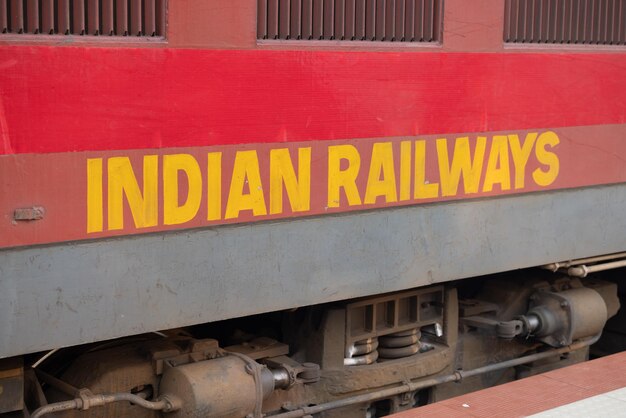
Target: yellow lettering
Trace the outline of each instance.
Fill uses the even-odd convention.
[[[108,230],[119,230],[124,228],[124,196],[126,197],[136,228],[143,228],[157,225],[158,221],[158,155],[148,155],[143,157],[143,188],[141,192],[136,178],[129,157],[117,157],[109,158],[107,166],[108,172]]]
[[[222,180],[222,152],[210,152],[208,156],[207,183],[207,198],[208,202],[207,215],[207,220],[220,220],[222,215],[221,209],[222,207],[222,190],[221,186]]]
[[[501,190],[504,191],[510,189],[510,169],[509,160],[508,137],[503,135],[497,135],[492,138],[491,148],[488,161],[483,188],[484,192],[492,191],[494,183],[500,184]]]
[[[163,223],[166,225],[172,225],[184,223],[189,221],[195,217],[199,209],[202,197],[202,174],[198,163],[192,155],[186,154],[174,154],[163,156]],[[187,196],[183,204],[179,204],[179,172],[184,173],[187,178],[188,187]]]
[[[257,152],[254,150],[240,151],[236,154],[227,204],[226,208],[225,219],[237,218],[241,210],[251,210],[254,216],[266,215],[267,211],[263,189],[260,174]],[[247,184],[249,193],[244,193],[244,186]]]
[[[526,166],[535,142],[537,138],[537,133],[528,133],[524,141],[523,145],[520,145],[520,141],[518,135],[508,135],[509,142],[513,159],[515,170],[515,189],[520,189],[524,187],[525,183],[525,174]]]
[[[401,141],[400,146],[400,200],[405,201],[410,199],[411,185],[411,157],[412,145],[411,141]]]
[[[415,164],[414,181],[415,185],[414,194],[414,199],[419,199],[434,198],[438,197],[439,191],[439,183],[427,183],[425,178],[426,174],[426,142],[423,140],[415,141]]]
[[[102,158],[87,159],[87,233],[100,232],[103,230],[103,187]]]
[[[270,151],[270,214],[277,214],[283,212],[283,185],[285,189],[293,212],[309,211],[310,207],[311,162],[311,148],[298,148],[298,176],[296,177],[295,171],[290,156],[289,149],[284,149],[274,149]]]
[[[456,138],[451,164],[449,159],[447,143],[447,139],[436,139],[437,151],[439,166],[441,186],[443,196],[454,196],[457,194],[461,176],[463,177],[464,193],[469,194],[478,192],[484,159],[486,144],[486,137],[477,137],[473,159],[470,150],[470,143],[468,137]]]
[[[386,142],[384,143],[373,143],[372,153],[364,203],[367,204],[375,204],[378,196],[384,196],[386,203],[397,202],[396,181],[393,154],[392,142]]]
[[[546,147],[554,148],[561,142],[555,132],[549,131],[544,133],[543,133],[538,137],[535,149],[535,153],[538,161],[542,164],[547,166],[547,170],[543,171],[540,167],[534,170],[532,175],[536,184],[540,186],[547,186],[553,183],[556,179],[559,173],[559,157],[553,152],[547,151]]]
[[[337,145],[328,147],[328,207],[340,207],[340,193],[342,188],[350,206],[359,205],[361,204],[360,194],[356,185],[356,181],[360,168],[360,155],[357,149],[352,145]],[[346,170],[341,170],[341,160],[346,160],[348,164]]]

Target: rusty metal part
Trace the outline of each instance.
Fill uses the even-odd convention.
[[[366,339],[354,342],[354,343],[346,348],[344,363],[345,366],[352,366],[373,364],[378,359],[379,355],[377,350],[379,346],[378,338],[374,337],[371,337]]]
[[[386,335],[379,338],[380,346],[390,348],[399,347],[405,347],[414,344],[418,342],[421,336],[421,332],[417,329],[410,330]]]
[[[407,357],[414,355],[420,352],[421,345],[420,342],[421,332],[416,328],[411,330],[390,334],[379,338],[380,344],[378,351],[381,359],[395,359]]]
[[[569,346],[533,354],[489,365],[466,371],[459,370],[452,374],[405,383],[399,386],[349,397],[313,406],[307,406],[287,412],[270,416],[273,418],[298,418],[309,415],[317,414],[326,411],[357,404],[366,403],[387,398],[409,392],[413,392],[446,383],[453,382],[459,382],[470,377],[476,376],[491,372],[521,365],[549,358],[585,348],[598,341],[599,335],[574,343]]]
[[[43,382],[48,384],[63,393],[74,397],[78,395],[81,390],[47,373],[40,369],[34,369],[36,375],[39,380]]]
[[[264,358],[281,356],[289,354],[289,346],[274,339],[266,337],[260,337],[241,344],[225,347],[224,350],[231,352],[237,352],[245,355],[255,360]]]
[[[573,340],[594,335],[601,331],[608,318],[607,306],[601,295],[595,290],[583,287],[559,292],[538,292],[532,295],[530,308],[526,317],[537,317],[538,327],[531,330],[540,341],[555,347],[569,345]]]
[[[344,358],[344,366],[356,366],[369,365],[375,363],[379,356],[378,351],[374,351],[365,355],[349,358]]]
[[[556,347],[564,346],[579,338],[595,335],[601,331],[609,316],[607,303],[602,295],[592,288],[581,287],[555,292],[541,290],[530,296],[530,307],[526,315],[519,315],[509,321],[500,321],[496,319],[479,316],[474,316],[462,318],[463,323],[474,328],[494,329],[497,336],[504,339],[511,339],[519,335],[532,336],[549,345]]]
[[[366,344],[372,339],[402,332],[409,332],[424,327],[443,323],[443,309],[444,293],[442,285],[432,287],[397,293],[380,297],[373,297],[357,301],[346,305],[345,354],[346,359],[355,358],[354,350],[363,350],[368,347],[355,348]],[[358,361],[352,360],[346,362],[352,365],[370,364],[365,361],[374,361],[374,348],[368,352],[369,356]]]
[[[13,357],[15,358],[4,359],[0,360],[0,414],[20,410],[24,407],[24,392],[25,380],[23,362],[22,357]]]
[[[256,417],[261,415],[262,400],[272,393],[275,387],[275,376],[268,368],[239,353],[231,353],[220,358],[168,368],[164,371],[159,390],[162,396],[180,399],[181,403],[181,408],[167,415],[172,418],[212,417],[239,418],[252,414]],[[282,381],[282,375],[278,375],[279,380]]]
[[[129,402],[147,409],[168,412],[177,410],[181,405],[178,399],[171,397],[163,397],[156,401],[149,401],[144,399],[140,396],[129,393],[101,394],[93,395],[88,389],[82,389],[78,392],[80,396],[72,400],[54,403],[39,408],[31,414],[31,418],[38,418],[51,413],[72,410],[87,410],[93,407],[97,407],[116,402]]]
[[[359,341],[347,348],[346,357],[349,358],[363,355],[368,354],[378,349],[379,343],[378,339],[374,337],[375,338],[368,338],[367,340]]]
[[[15,209],[13,217],[14,221],[29,221],[40,220],[44,218],[45,213],[45,209],[40,206],[35,206],[28,208],[21,208]]]
[[[309,384],[319,381],[321,373],[319,364],[307,362],[301,364],[287,356],[279,356],[274,358],[264,359],[262,363],[269,367],[274,375],[274,382],[275,388],[288,389],[297,383]]]

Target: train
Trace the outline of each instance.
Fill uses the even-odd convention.
[[[623,303],[626,241],[626,0],[129,0],[0,0],[0,417],[380,417],[626,349]]]

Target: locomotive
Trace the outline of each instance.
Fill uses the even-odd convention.
[[[619,0],[0,0],[0,415],[10,417],[379,417],[624,349],[621,278],[626,264],[626,1]]]

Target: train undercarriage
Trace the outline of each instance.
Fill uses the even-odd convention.
[[[551,265],[418,288],[386,294],[281,311],[33,354],[1,361],[0,382],[5,391],[0,408],[9,417],[219,417],[272,416],[283,418],[308,416],[339,417],[379,417],[583,361],[593,356],[625,349],[618,313],[624,290],[617,286],[624,268],[594,273],[598,267],[615,263],[614,259]]]

